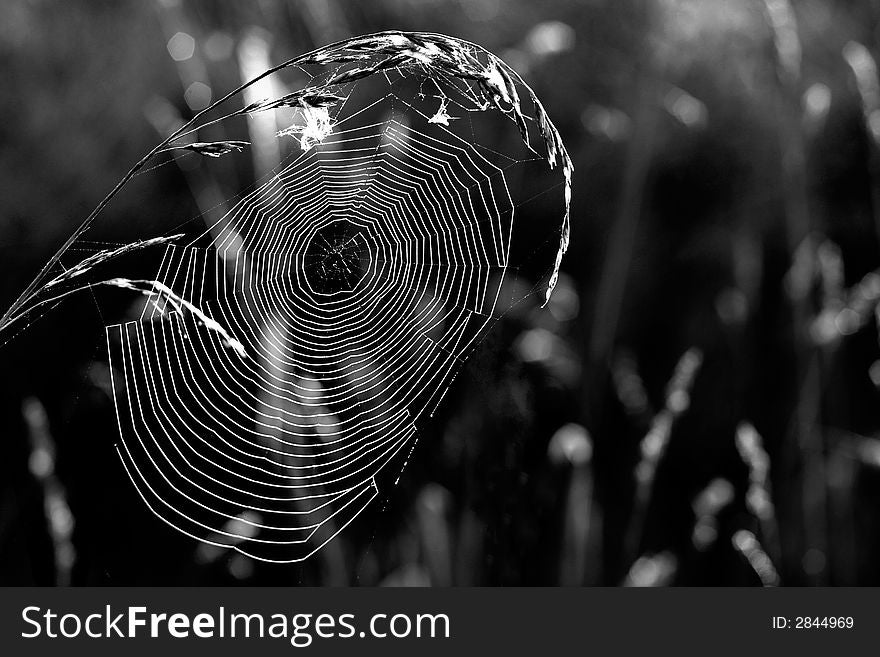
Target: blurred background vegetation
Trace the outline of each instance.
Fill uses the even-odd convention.
[[[271,566],[188,540],[155,519],[136,496],[113,451],[116,428],[102,326],[125,315],[130,299],[64,305],[1,348],[0,583],[17,584],[619,585],[878,585],[880,577],[880,345],[877,340],[880,281],[880,84],[876,63],[880,4],[875,0],[381,0],[221,0],[5,0],[0,32],[0,300],[5,309],[76,226],[139,157],[181,120],[255,74],[247,68],[264,57],[267,65],[348,36],[388,29],[438,31],[477,42],[506,59],[535,88],[562,133],[575,164],[572,241],[562,280],[548,309],[522,307],[499,323],[452,387],[440,416],[423,437],[397,489],[316,557],[299,566]],[[225,198],[199,171],[165,167],[138,187],[88,239],[116,243],[141,237],[169,216],[191,218]]]

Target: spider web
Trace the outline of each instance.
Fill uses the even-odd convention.
[[[466,358],[499,317],[532,293],[548,300],[568,241],[571,164],[557,132],[530,88],[503,62],[477,46],[441,35],[384,33],[337,43],[266,72],[307,80],[297,91],[243,105],[241,88],[207,109],[148,155],[136,169],[171,151],[193,151],[188,157],[237,157],[245,142],[194,142],[208,128],[270,111],[290,122],[276,137],[285,154],[280,165],[204,229],[161,245],[165,250],[155,281],[112,279],[103,283],[139,291],[150,298],[138,319],[106,327],[123,463],[141,498],[158,517],[189,536],[267,561],[294,562],[312,555],[349,524],[383,491],[396,482],[426,422],[432,417]],[[536,175],[543,175],[539,195],[552,197],[553,215],[524,227],[518,223],[524,189],[533,190]],[[49,284],[70,279],[70,269]]]

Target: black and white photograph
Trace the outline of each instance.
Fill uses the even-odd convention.
[[[369,645],[416,654],[480,653],[531,654],[560,626],[559,654],[592,654],[685,646],[715,653],[740,632],[754,651],[807,642],[855,655],[854,638],[880,639],[870,602],[880,571],[880,1],[865,0],[2,0],[0,15],[0,592],[3,651],[198,651],[319,649],[337,655]],[[494,649],[472,642],[504,633]]]

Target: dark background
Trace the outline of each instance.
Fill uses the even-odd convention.
[[[873,0],[822,2],[818,0],[548,0],[327,0],[231,2],[6,0],[0,25],[0,296],[7,306],[77,225],[138,158],[157,142],[169,116],[190,117],[208,87],[215,98],[243,82],[237,53],[245,41],[263,43],[273,63],[341,38],[390,28],[441,32],[475,41],[501,56],[537,89],[575,161],[571,246],[552,305],[541,312],[523,307],[499,323],[456,381],[435,424],[424,434],[398,487],[318,556],[298,566],[271,566],[188,540],[154,518],[135,495],[112,449],[116,434],[102,326],[125,315],[130,299],[122,295],[62,306],[0,347],[0,582],[7,584],[223,584],[642,585],[879,584],[880,355],[877,320],[880,213],[880,83],[874,58],[880,6]],[[135,194],[87,237],[93,246],[144,237],[169,216],[196,217],[211,191],[172,166],[134,182]],[[194,38],[194,55],[176,63],[170,40],[179,32]]]

